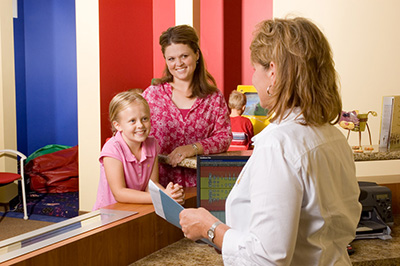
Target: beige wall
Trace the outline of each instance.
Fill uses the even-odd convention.
[[[87,0],[83,1],[76,1],[76,23],[77,45],[77,69],[78,91],[78,132],[79,154],[79,202],[81,211],[90,211],[95,203],[99,178],[100,174],[98,158],[100,153],[100,102],[99,59],[99,45],[98,0]]]
[[[2,0],[0,3],[0,149],[16,149],[16,130],[15,97],[14,58],[13,27],[12,4],[12,0]],[[18,194],[16,182],[8,185],[0,187],[0,203],[7,203]],[[17,172],[17,167],[16,160],[2,156],[0,158],[0,171],[4,171]]]
[[[78,130],[79,152],[79,202],[81,211],[90,211],[95,203],[100,172],[100,166],[98,160],[101,148],[100,145],[100,116],[99,73],[99,53],[98,0],[88,0],[86,1],[76,1],[77,52],[78,86]],[[185,22],[191,24],[192,17],[187,15],[187,9],[193,8],[192,3],[187,3],[181,8],[177,7],[176,12],[177,23],[181,23]],[[176,0],[176,4],[182,3],[182,0]],[[188,12],[192,15],[193,12]]]
[[[297,1],[283,0],[276,0],[274,4],[274,16],[283,17],[292,12],[312,19],[326,34],[331,44],[337,68],[341,81],[344,110],[358,109],[362,111],[376,110],[381,115],[381,99],[383,95],[396,94],[397,86],[395,63],[400,60],[399,38],[391,32],[400,21],[394,12],[400,8],[400,3],[394,0],[390,1],[380,2],[374,0],[360,1],[330,0],[326,1],[310,0]],[[98,4],[96,0],[77,1],[76,6],[78,66],[78,90],[80,165],[80,210],[87,211],[91,209],[95,200],[99,176],[99,164],[97,159],[100,151],[100,128],[99,85],[98,16]],[[376,180],[381,183],[388,183],[399,182],[400,161],[384,161],[380,162],[363,162],[357,163],[357,174],[360,179]],[[372,131],[373,144],[378,144],[380,117],[370,117],[369,123]],[[350,139],[350,143],[356,145],[358,140],[354,132]],[[366,132],[363,136],[363,144],[367,141]]]
[[[1,0],[0,3],[0,149],[16,149],[16,128],[15,95],[15,84],[14,61],[13,23],[12,0]],[[0,159],[0,170],[6,169],[10,171],[16,170],[15,160],[12,159],[6,160],[2,156]]]
[[[400,1],[394,0],[381,1],[371,0],[304,0],[300,1],[282,0],[275,0],[273,9],[274,17],[284,18],[288,15],[297,15],[309,18],[320,27],[327,37],[332,47],[337,70],[340,77],[343,102],[343,110],[359,110],[364,113],[373,110],[378,113],[378,117],[369,116],[369,123],[371,130],[373,144],[378,144],[379,137],[382,96],[395,94],[400,95],[400,68],[397,63],[400,59],[400,34],[398,34],[398,25],[400,25],[400,18],[397,13],[400,8]],[[370,180],[375,179],[379,182],[387,183],[400,182],[400,160],[393,161],[369,162],[356,162],[358,178],[364,180],[366,176]],[[358,145],[358,134],[352,132],[349,141],[351,145]],[[362,137],[362,145],[368,144],[368,136],[365,131]],[[347,135],[347,130],[342,132]]]

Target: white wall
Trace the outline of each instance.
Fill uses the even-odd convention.
[[[376,111],[379,115],[375,117],[370,115],[368,123],[371,129],[372,139],[373,144],[378,144],[379,140],[380,120],[382,105],[382,97],[386,95],[400,95],[400,68],[397,64],[400,60],[400,36],[398,28],[400,24],[400,17],[397,13],[400,9],[400,1],[394,0],[379,1],[373,0],[304,0],[300,1],[288,0],[276,0],[273,4],[273,16],[283,18],[289,15],[302,16],[311,19],[325,34],[331,45],[336,65],[336,69],[340,77],[343,102],[343,110],[360,110],[360,112]],[[375,179],[382,183],[400,182],[400,160],[393,161],[369,162],[357,162],[357,176],[361,179]],[[349,141],[350,145],[358,145],[358,133],[352,132]],[[367,131],[362,133],[362,145],[369,144]],[[346,136],[348,131],[342,130]]]
[[[193,1],[191,0],[190,1],[186,0],[175,0],[175,25],[189,25],[193,27]]]

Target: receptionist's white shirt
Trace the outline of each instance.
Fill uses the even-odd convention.
[[[226,202],[226,224],[232,228],[225,233],[222,250],[224,265],[233,265],[351,265],[346,248],[354,238],[362,207],[358,201],[359,189],[355,175],[355,166],[352,152],[344,136],[335,126],[329,125],[318,127],[303,126],[295,122],[297,113],[293,113],[281,123],[272,123],[253,138],[255,148],[252,155],[243,169]]]

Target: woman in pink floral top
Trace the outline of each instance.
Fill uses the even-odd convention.
[[[152,125],[151,133],[157,140],[161,148],[160,153],[168,155],[168,160],[170,165],[160,164],[159,181],[163,186],[171,181],[186,187],[196,186],[196,170],[175,166],[185,158],[201,154],[210,154],[223,152],[227,150],[232,139],[228,107],[222,94],[216,87],[215,79],[206,70],[204,60],[198,44],[198,36],[192,27],[185,25],[181,25],[170,28],[160,36],[160,43],[166,63],[165,74],[161,79],[156,79],[151,86],[144,91],[143,95],[150,105]]]

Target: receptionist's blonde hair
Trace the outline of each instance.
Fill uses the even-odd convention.
[[[268,114],[274,114],[271,121],[284,119],[293,109],[299,107],[304,117],[303,125],[312,125],[317,126],[329,123],[334,124],[338,122],[342,108],[342,104],[338,89],[338,82],[331,50],[329,43],[323,34],[314,23],[304,18],[299,17],[291,19],[276,19],[263,21],[257,26],[251,46],[251,59],[253,63],[257,63],[268,69],[272,61],[276,65],[276,78],[271,97],[272,103]]]

